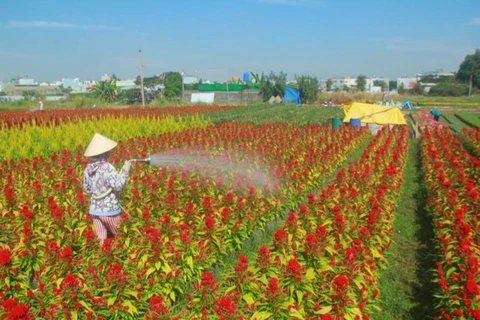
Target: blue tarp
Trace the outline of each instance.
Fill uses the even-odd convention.
[[[299,89],[298,89],[291,87],[286,87],[284,96],[283,100],[285,105],[286,104],[291,103],[296,104],[300,104],[302,103]]]
[[[400,108],[400,109],[405,110],[413,110],[413,105],[410,99],[407,99],[401,103]]]

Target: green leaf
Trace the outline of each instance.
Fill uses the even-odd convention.
[[[176,301],[176,296],[174,291],[171,291],[169,297],[170,295],[170,299],[173,301]]]
[[[296,290],[297,300],[300,305],[302,302],[304,293],[302,291],[298,290]]]
[[[305,278],[306,278],[307,281],[311,281],[315,279],[315,270],[312,268],[308,268],[306,274]]]
[[[324,306],[326,307],[322,307],[320,310],[316,311],[315,310],[315,314],[319,314],[323,315],[328,313],[332,310],[332,306]]]
[[[107,303],[108,306],[110,306],[114,304],[116,300],[116,296],[115,296],[108,298]]]
[[[243,299],[249,304],[253,304],[255,302],[251,295],[249,294],[245,294],[244,296],[243,294]]]
[[[191,269],[193,270],[193,257],[191,256],[187,256],[186,259],[187,264],[190,268]]]
[[[291,308],[289,312],[289,315],[298,319],[304,320],[305,318],[297,309],[293,308]]]
[[[272,315],[272,313],[264,311],[258,311],[253,314],[252,319],[263,320],[270,318]]]
[[[150,277],[148,276],[150,275],[157,270],[153,267],[151,267],[147,270],[146,274],[146,278]]]
[[[128,308],[128,313],[132,315],[136,314],[138,311],[136,307],[130,302],[132,301],[126,300],[123,304],[123,306],[127,306]]]
[[[83,306],[83,307],[89,311],[92,311],[93,313],[93,309],[84,301],[82,300],[78,302]]]

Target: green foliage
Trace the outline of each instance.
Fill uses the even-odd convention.
[[[389,83],[389,88],[390,90],[395,89],[397,89],[397,81],[393,80],[390,80]]]
[[[116,80],[112,79],[109,80],[101,81],[100,81],[95,85],[91,91],[95,96],[105,102],[110,103],[111,103],[117,100],[119,89],[116,84]]]
[[[430,93],[429,91],[428,95],[433,96],[452,96],[456,97],[463,96],[468,94],[468,86],[464,85],[465,84],[453,83],[443,82],[431,88]]]
[[[473,76],[472,80],[472,84],[478,88],[480,88],[480,49],[477,49],[474,54],[467,55],[464,60],[461,64],[456,76],[458,80],[463,81],[468,83],[470,80],[470,76]]]
[[[326,89],[327,91],[331,91],[332,89],[333,84],[333,80],[332,79],[328,79],[326,82]]]
[[[6,93],[2,91],[0,91],[0,96],[6,96]]]
[[[411,91],[412,91],[412,93],[419,95],[423,95],[425,92],[424,88],[426,88],[419,82],[417,82],[415,86]]]
[[[43,97],[39,92],[32,90],[23,91],[23,93],[22,94],[26,101],[39,100],[43,98]]]
[[[311,103],[317,100],[317,98],[319,90],[319,82],[317,78],[309,75],[304,75],[300,76],[295,76],[295,80],[297,81],[298,87],[300,89],[300,93],[302,101],[304,104]]]
[[[387,89],[387,83],[385,81],[381,80],[374,80],[373,83],[374,86],[377,86],[381,87],[381,90],[384,91]]]
[[[260,90],[260,94],[262,97],[263,101],[267,101],[271,96],[283,96],[285,91],[287,74],[282,72],[281,71],[278,75],[272,72],[267,76],[262,73],[261,77],[257,77],[259,82]]]
[[[234,109],[227,112],[221,111],[213,112],[205,114],[205,117],[213,123],[220,123],[233,121],[246,122],[251,122],[256,124],[284,122],[291,123],[296,123],[303,126],[308,124],[323,123],[330,125],[332,118],[344,116],[343,108],[338,107],[324,108],[317,106],[313,106],[305,105],[301,107],[294,105],[283,105],[272,106],[268,104],[262,103]]]
[[[164,95],[166,99],[173,99],[181,97],[182,93],[182,76],[180,73],[176,72],[167,72],[162,75],[164,78],[164,84],[165,88]]]
[[[365,75],[361,74],[359,75],[358,76],[356,81],[357,85],[357,89],[362,92],[366,90],[367,78]]]
[[[455,114],[455,115],[464,122],[469,125],[478,128],[480,128],[480,116],[477,114],[470,113],[464,112],[459,112]]]
[[[405,95],[406,91],[405,87],[403,83],[400,83],[400,84],[397,89],[397,91],[398,93],[403,95],[404,93]]]
[[[164,78],[165,80],[164,74],[160,75],[156,75],[151,77],[145,77],[143,78],[143,82],[144,88],[148,88],[152,90],[154,90],[155,86],[159,85],[164,84]],[[140,86],[141,85],[140,76],[137,76],[134,83],[138,86]]]

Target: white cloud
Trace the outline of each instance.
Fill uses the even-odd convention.
[[[480,25],[480,17],[475,17],[477,18],[473,18],[470,22],[469,24],[472,25]]]
[[[325,1],[313,0],[257,0],[258,2],[275,5],[292,5],[296,6],[311,5],[325,5],[326,3]]]
[[[117,27],[98,24],[80,24],[68,23],[52,21],[44,21],[36,20],[34,21],[9,21],[5,26],[12,28],[58,28],[82,29],[95,30],[119,30],[122,28]]]

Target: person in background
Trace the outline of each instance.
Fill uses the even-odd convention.
[[[42,111],[43,111],[43,101],[40,101],[39,104],[39,110]]]
[[[430,112],[434,119],[434,120],[438,122],[441,114],[439,110],[435,109],[432,109]]]
[[[96,133],[87,148],[84,155],[90,159],[89,163],[84,170],[83,181],[84,190],[91,199],[90,204],[89,212],[93,221],[95,232],[101,243],[106,239],[109,231],[114,237],[117,233],[121,218],[122,208],[119,203],[119,194],[126,184],[131,168],[131,161],[126,161],[119,173],[118,173],[113,165],[108,162],[110,151],[116,147],[117,143],[100,134]]]

